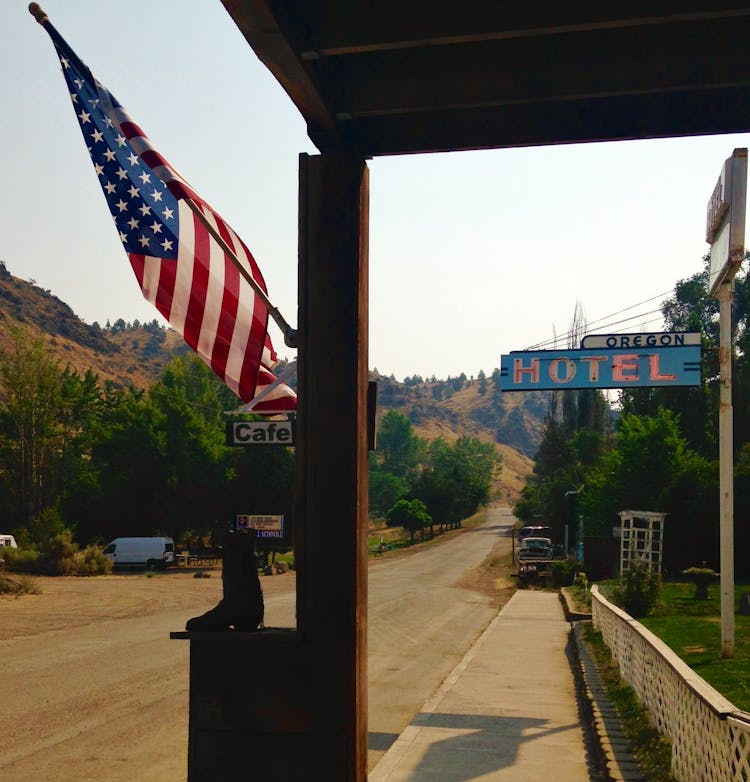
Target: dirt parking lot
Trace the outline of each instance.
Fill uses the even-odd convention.
[[[123,782],[185,779],[187,774],[188,642],[169,639],[169,632],[184,629],[185,621],[215,605],[221,595],[221,570],[213,569],[210,578],[194,578],[193,571],[173,570],[150,577],[142,572],[92,578],[34,578],[42,593],[20,597],[0,596],[0,777],[3,782]],[[294,573],[262,578],[269,624],[288,626],[293,620]]]
[[[220,569],[212,569],[210,578],[194,578],[194,573],[181,568],[149,576],[141,572],[94,578],[38,578],[42,594],[0,599],[0,782],[178,782],[187,776],[189,643],[168,638],[171,631],[182,630],[186,620],[216,605],[222,590]],[[368,653],[369,697],[368,720],[372,742],[368,756],[370,769],[458,661],[515,588],[509,576],[509,509],[492,509],[484,527],[450,533],[431,543],[380,557],[369,564]],[[268,626],[291,627],[294,623],[295,575],[261,576]]]

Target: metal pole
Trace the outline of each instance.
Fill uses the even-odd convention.
[[[720,373],[719,444],[720,474],[720,574],[721,596],[721,653],[724,658],[734,657],[735,647],[734,588],[733,451],[732,365],[732,342],[731,309],[733,282],[721,284],[716,293],[720,303],[720,347],[719,351]]]

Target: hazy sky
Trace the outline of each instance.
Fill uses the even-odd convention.
[[[528,347],[566,332],[578,299],[595,331],[661,330],[656,308],[677,281],[698,272],[707,249],[704,238],[706,205],[724,161],[735,147],[750,147],[750,134],[383,158],[371,160],[370,366],[397,377],[491,373],[503,353]],[[118,98],[160,151],[243,237],[262,269],[272,299],[292,324],[296,323],[297,186],[299,152],[317,153],[293,104],[255,56],[218,0],[47,0],[42,4],[53,24],[103,84]],[[51,41],[28,13],[26,0],[2,0],[0,11],[0,188],[0,258],[14,276],[33,280],[69,304],[84,321],[151,320],[159,315],[142,297],[116,233],[78,128]],[[293,357],[276,330],[271,331],[281,356]],[[634,314],[637,320],[612,327],[608,324]],[[648,302],[615,317],[607,316],[641,302]]]

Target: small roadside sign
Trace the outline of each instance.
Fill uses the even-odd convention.
[[[283,514],[273,515],[261,515],[235,514],[235,529],[239,531],[242,530],[255,530],[257,538],[274,539],[279,539],[283,537],[284,529],[284,518]]]

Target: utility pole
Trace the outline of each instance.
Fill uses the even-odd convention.
[[[706,240],[711,246],[709,293],[720,302],[720,395],[719,428],[720,490],[720,575],[721,597],[721,653],[724,658],[734,657],[735,648],[734,589],[733,420],[732,395],[732,334],[731,317],[733,281],[744,257],[744,247],[748,152],[746,148],[736,149],[725,162],[718,181],[709,200],[707,211]]]

